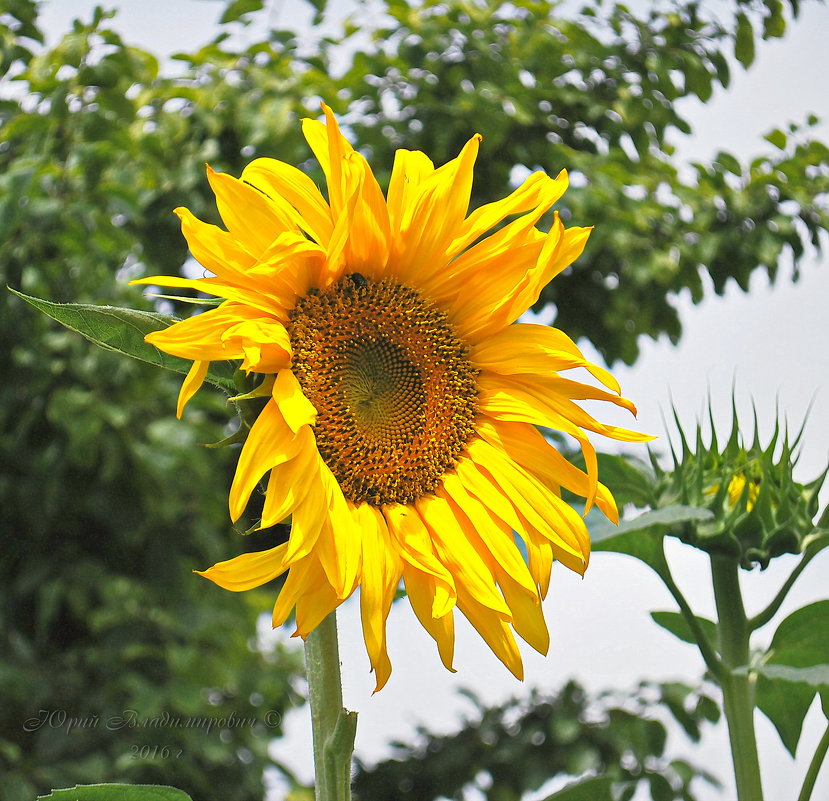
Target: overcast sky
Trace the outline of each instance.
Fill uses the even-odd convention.
[[[703,666],[694,649],[675,640],[650,621],[649,610],[675,608],[659,580],[637,561],[620,555],[597,554],[584,580],[563,569],[555,571],[546,609],[552,637],[551,653],[546,659],[525,648],[527,683],[517,684],[473,631],[459,621],[456,674],[448,674],[440,665],[432,641],[415,622],[407,603],[395,604],[389,623],[389,647],[395,671],[387,687],[375,697],[362,642],[357,605],[349,601],[339,614],[346,704],[360,713],[356,753],[369,760],[382,757],[389,739],[409,740],[417,723],[448,730],[456,724],[458,713],[473,711],[456,689],[467,686],[492,703],[536,686],[554,693],[570,676],[592,689],[633,687],[640,680],[697,679]],[[662,415],[673,401],[688,428],[704,408],[708,392],[723,426],[729,420],[731,387],[736,379],[739,412],[749,421],[753,399],[764,433],[773,428],[776,404],[796,426],[814,398],[797,477],[805,482],[820,472],[829,458],[829,319],[829,278],[826,266],[812,260],[803,265],[801,281],[792,285],[786,266],[774,288],[758,273],[747,296],[731,285],[723,298],[709,293],[702,305],[694,307],[684,293],[676,299],[685,331],[679,346],[644,339],[641,357],[633,368],[613,368],[627,396],[639,405],[638,428],[663,435]],[[706,158],[723,148],[744,160],[766,148],[761,135],[789,121],[802,122],[810,111],[829,119],[829,96],[824,79],[829,7],[804,1],[801,16],[782,42],[760,43],[756,65],[747,74],[735,65],[732,86],[705,106],[689,102],[686,107],[696,134],[679,145],[683,159]],[[213,34],[222,5],[204,0],[122,0],[115,26],[130,41],[162,55],[200,45]],[[765,718],[757,719],[767,801],[792,798],[820,735],[820,711],[812,707],[796,764],[788,757]],[[677,579],[698,614],[713,616],[706,559],[675,542],[668,550]],[[288,718],[288,739],[278,742],[274,754],[294,765],[301,776],[311,778],[310,731],[306,708]],[[732,784],[724,724],[695,751],[678,739],[673,747]],[[778,619],[807,602],[826,597],[827,552],[807,569]],[[791,568],[792,561],[784,557],[764,573],[744,576],[749,612],[768,599]],[[88,17],[95,3],[90,0],[53,0],[44,4],[43,20],[53,41],[74,16]],[[275,0],[271,20],[286,25],[305,15],[302,0]],[[812,799],[829,798],[829,769],[824,769]],[[700,791],[701,799],[731,798],[731,792]]]

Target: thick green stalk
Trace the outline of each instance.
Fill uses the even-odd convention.
[[[341,678],[335,613],[333,612],[309,634],[305,644],[305,655],[312,723],[315,776],[315,801],[350,801],[351,761],[356,730],[357,714],[343,708]]]
[[[736,559],[722,555],[711,555],[713,585],[718,618],[721,660],[724,670],[719,678],[724,699],[724,707],[729,733],[738,797],[739,801],[762,801],[763,797],[754,724],[754,705],[753,690],[749,674],[735,674],[733,669],[750,664],[749,639],[751,631],[746,615],[739,583],[739,566]]]

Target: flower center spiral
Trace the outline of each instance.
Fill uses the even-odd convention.
[[[325,290],[312,290],[298,302],[290,315],[288,328],[293,350],[293,370],[305,394],[318,411],[315,432],[319,452],[338,481],[346,497],[355,503],[367,502],[377,506],[389,503],[409,503],[436,488],[444,474],[455,465],[474,430],[477,392],[476,372],[466,356],[466,349],[446,320],[446,315],[412,289],[388,280],[372,280],[355,273],[342,278],[338,283]]]

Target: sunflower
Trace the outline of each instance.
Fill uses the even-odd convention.
[[[392,671],[386,643],[386,620],[401,581],[417,618],[436,643],[442,663],[452,671],[455,608],[459,609],[513,674],[523,678],[522,660],[512,630],[543,654],[550,643],[542,608],[554,559],[583,574],[591,548],[583,517],[560,496],[564,487],[617,521],[617,510],[610,492],[598,481],[596,455],[586,431],[634,443],[650,437],[598,422],[575,402],[600,399],[636,412],[608,371],[588,362],[570,338],[556,328],[515,322],[548,282],[581,254],[591,229],[564,226],[556,213],[548,233],[535,225],[567,188],[567,175],[536,172],[507,197],[467,214],[480,135],[472,136],[455,159],[438,168],[420,151],[397,150],[386,197],[363,156],[345,140],[329,107],[323,106],[325,120],[303,119],[303,133],[326,176],[327,199],[303,171],[274,159],[257,158],[237,178],[207,170],[226,231],[196,219],[185,207],[176,210],[192,255],[209,272],[201,279],[149,276],[138,283],[192,288],[224,300],[216,307],[148,335],[147,341],[166,352],[194,361],[179,396],[178,414],[202,384],[211,360],[240,360],[242,369],[263,378],[254,394],[268,399],[244,442],[229,495],[230,517],[239,520],[256,486],[267,476],[260,528],[291,518],[290,538],[283,545],[220,562],[200,574],[226,589],[243,592],[288,572],[273,611],[273,626],[281,626],[295,609],[296,633],[303,638],[359,587],[361,619],[367,651],[379,691]],[[546,441],[539,426],[570,435],[582,448],[587,471],[577,468]],[[562,371],[584,367],[605,389],[561,376]]]

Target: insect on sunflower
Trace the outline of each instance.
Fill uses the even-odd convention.
[[[268,398],[242,448],[229,497],[231,519],[240,518],[257,483],[268,475],[260,526],[268,527],[292,516],[288,542],[217,564],[200,574],[231,591],[247,590],[288,572],[272,615],[277,627],[296,609],[296,634],[304,637],[359,587],[363,632],[378,690],[392,673],[386,645],[386,619],[401,580],[417,618],[436,642],[443,664],[452,669],[455,607],[462,612],[507,667],[520,679],[524,669],[512,630],[540,652],[547,652],[549,637],[542,610],[554,559],[582,574],[588,562],[590,542],[582,516],[560,497],[564,487],[617,520],[612,494],[598,481],[596,456],[586,431],[636,443],[650,437],[598,422],[574,401],[603,400],[636,412],[608,371],[588,362],[570,338],[556,328],[515,322],[548,282],[582,253],[590,228],[565,228],[556,213],[548,233],[535,228],[541,217],[564,194],[568,176],[535,172],[507,197],[467,213],[480,135],[471,138],[456,158],[437,169],[423,152],[398,150],[385,197],[365,158],[345,140],[329,107],[323,106],[325,121],[303,120],[303,133],[327,177],[327,199],[300,169],[270,158],[255,159],[237,178],[207,170],[226,231],[198,220],[184,207],[176,210],[192,254],[210,273],[202,279],[150,276],[139,283],[192,288],[225,300],[218,306],[146,337],[163,351],[195,361],[179,393],[179,414],[201,384],[211,360],[241,360],[241,369],[265,376],[258,392]],[[546,441],[538,426],[573,436],[583,451],[587,471],[579,470]],[[562,377],[561,371],[585,367],[606,389]]]

